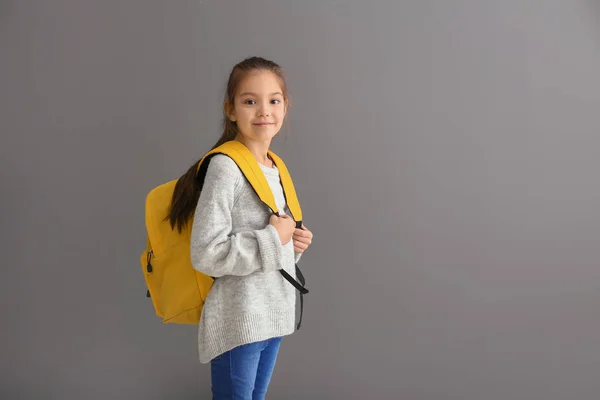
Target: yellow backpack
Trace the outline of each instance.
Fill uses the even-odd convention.
[[[140,258],[142,269],[147,287],[147,297],[151,298],[156,315],[162,318],[163,323],[198,324],[203,306],[214,279],[194,269],[191,262],[190,255],[191,223],[180,234],[176,229],[172,229],[167,217],[177,180],[172,180],[155,188],[148,193],[145,204],[145,223],[147,234],[147,245]],[[234,160],[260,199],[274,214],[279,215],[279,211],[268,183],[256,159],[245,145],[237,141],[229,141],[207,153],[199,162],[197,176],[203,182],[211,157],[217,154],[227,155]],[[302,227],[302,213],[291,177],[283,161],[270,150],[269,155],[279,170],[287,205],[298,227]],[[300,269],[296,266],[297,281],[284,270],[280,270],[284,278],[300,292],[301,310],[303,307],[303,296],[309,291],[304,287],[305,281]],[[298,330],[302,319],[301,313]]]

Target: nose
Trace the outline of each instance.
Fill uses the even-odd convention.
[[[268,104],[262,104],[262,106],[260,107],[258,112],[259,116],[266,117],[268,117],[270,114],[270,108]]]

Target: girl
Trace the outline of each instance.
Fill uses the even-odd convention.
[[[298,229],[287,208],[278,170],[267,153],[273,139],[279,131],[286,115],[289,103],[285,81],[280,67],[274,62],[253,56],[234,66],[229,78],[224,106],[224,132],[213,149],[230,140],[239,141],[247,147],[257,160],[274,194],[281,217],[271,214],[257,196],[233,160],[222,154],[215,155],[211,160],[197,201],[178,214],[181,218],[194,212],[191,236],[191,260],[195,269],[216,279],[205,301],[199,325],[199,355],[201,363],[210,363],[213,399],[264,399],[274,368],[282,337],[295,331],[296,289],[282,277],[278,270],[283,269],[295,277],[295,263],[312,242],[313,234],[305,227]],[[192,167],[182,179],[181,195],[193,197],[196,166]]]

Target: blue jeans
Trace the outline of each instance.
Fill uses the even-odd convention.
[[[211,361],[211,372],[213,400],[264,400],[275,365],[282,337],[278,337],[263,341],[242,345],[220,355]]]

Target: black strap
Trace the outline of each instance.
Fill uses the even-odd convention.
[[[280,272],[286,280],[300,292],[300,294],[306,294],[310,291],[304,287],[305,281],[304,283],[304,278],[302,277],[300,282],[296,281],[288,272],[281,268]],[[296,266],[296,272],[297,276],[299,271],[301,277],[302,275],[297,265]]]
[[[299,321],[297,326],[297,330],[299,330],[301,326],[303,313],[303,295],[309,291],[305,289],[306,291],[305,293],[301,292],[300,293],[300,298],[301,308]],[[296,272],[297,276],[304,287],[305,283],[305,279],[302,273],[297,264],[296,265]]]
[[[310,292],[305,287],[305,279],[300,269],[296,263],[295,265],[295,271],[299,282],[293,278],[283,269],[280,270],[280,272],[287,281],[299,291],[300,295],[300,316],[298,324],[296,329],[299,330],[302,322],[304,301],[303,296]],[[296,229],[301,229],[302,225],[302,221],[296,221]],[[275,214],[279,216],[279,212]]]
[[[300,312],[300,316],[298,324],[296,329],[299,330],[301,326],[303,314],[303,295],[309,293],[308,289],[304,288],[305,280],[303,275],[297,264],[296,264],[295,268],[297,276],[300,282],[296,281],[288,272],[283,269],[279,270],[283,277],[299,291],[300,295],[300,305],[301,307]]]

